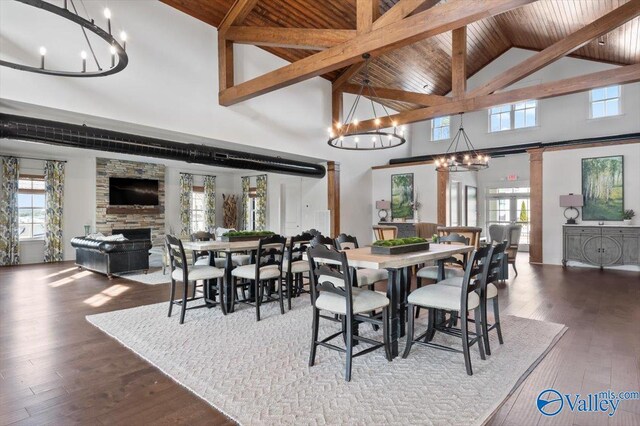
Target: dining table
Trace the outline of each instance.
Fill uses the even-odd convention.
[[[225,314],[234,312],[234,297],[231,283],[232,278],[231,274],[233,267],[232,255],[237,253],[254,252],[258,250],[259,240],[254,240],[227,242],[223,241],[193,241],[183,242],[183,246],[184,250],[203,251],[211,252],[211,262],[214,267],[214,253],[224,254],[225,259],[224,278],[224,284],[220,302],[225,305],[223,311]],[[215,300],[205,298],[205,303],[213,305],[217,303]],[[209,288],[205,294],[213,294]]]
[[[471,253],[475,248],[467,245],[443,244],[431,243],[428,250],[418,251],[393,255],[373,254],[371,246],[345,250],[349,266],[357,268],[384,269],[388,271],[387,296],[390,301],[389,309],[390,327],[389,327],[391,351],[393,358],[397,357],[399,352],[397,340],[405,334],[406,322],[406,297],[409,291],[411,280],[409,271],[411,267],[433,262],[438,265],[438,281],[444,279],[445,268],[444,267],[445,261],[455,255]]]
[[[392,255],[374,254],[370,246],[345,250],[350,267],[359,268],[382,269],[388,271],[387,296],[390,301],[389,313],[390,323],[389,331],[392,357],[397,357],[399,353],[398,344],[398,339],[404,335],[406,327],[406,307],[405,302],[410,286],[411,279],[409,271],[411,267],[434,262],[438,265],[438,281],[444,279],[444,262],[455,255],[471,253],[475,247],[466,245],[444,244],[431,243],[428,250],[419,251]],[[259,240],[230,242],[218,241],[205,241],[183,242],[184,249],[221,253],[225,255],[225,271],[223,296],[221,300],[227,314],[234,311],[234,297],[231,282],[231,272],[233,268],[232,257],[234,253],[247,252],[255,252],[258,248]],[[216,300],[204,300],[208,303],[215,304]]]

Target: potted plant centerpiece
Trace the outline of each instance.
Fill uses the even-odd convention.
[[[623,214],[623,221],[625,225],[630,225],[632,224],[632,220],[635,216],[635,214],[634,210],[630,209],[626,210],[625,210]]]
[[[371,250],[371,254],[393,255],[396,254],[401,254],[419,251],[424,251],[429,250],[429,243],[427,239],[416,237],[410,237],[408,238],[401,238],[389,240],[379,240],[373,243]]]
[[[252,241],[261,239],[262,238],[274,235],[274,232],[268,231],[230,231],[222,235],[221,240],[225,242]]]

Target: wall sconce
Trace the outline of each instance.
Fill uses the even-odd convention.
[[[560,195],[559,200],[560,207],[566,207],[564,212],[564,216],[567,220],[566,224],[570,224],[572,225],[576,224],[576,220],[579,216],[579,212],[575,207],[582,207],[584,203],[582,194],[575,194],[571,193],[567,195]],[[575,210],[575,216],[567,215],[571,210]]]
[[[376,201],[376,209],[378,209],[378,215],[381,222],[386,222],[388,217],[388,211],[391,207],[391,205],[390,201],[380,200],[381,201]]]

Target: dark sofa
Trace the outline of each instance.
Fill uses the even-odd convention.
[[[149,267],[149,249],[153,246],[149,236],[141,235],[140,230],[113,230],[114,234],[123,234],[127,240],[123,241],[102,241],[80,237],[76,237],[71,240],[71,244],[76,250],[76,265],[82,268],[107,275],[111,279],[113,274],[136,271],[147,271]]]

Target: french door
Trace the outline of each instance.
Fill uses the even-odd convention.
[[[522,231],[519,246],[519,250],[524,251],[529,251],[530,225],[530,187],[521,187],[519,188],[488,188],[486,196],[486,225],[488,230],[490,225],[495,224],[505,225],[512,224],[517,224],[522,226]]]

